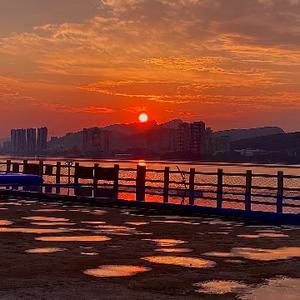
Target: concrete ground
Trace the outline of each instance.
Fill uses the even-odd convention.
[[[183,216],[168,214],[152,209],[139,209],[122,207],[90,206],[85,204],[56,202],[43,202],[32,199],[16,199],[0,198],[0,299],[178,299],[281,299],[300,299],[300,227],[292,226],[274,226],[266,224],[203,215]]]

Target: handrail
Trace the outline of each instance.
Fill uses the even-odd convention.
[[[109,187],[113,189],[115,198],[118,196],[118,191],[125,193],[136,193],[136,201],[144,201],[147,194],[162,196],[165,203],[173,200],[168,197],[180,197],[184,200],[180,204],[185,205],[185,198],[189,198],[189,205],[199,205],[199,202],[193,202],[199,199],[210,200],[214,200],[217,207],[222,208],[222,202],[230,202],[245,203],[245,210],[252,210],[251,206],[256,204],[273,206],[278,213],[283,213],[283,208],[299,208],[300,202],[300,175],[287,175],[282,172],[275,174],[254,173],[253,171],[241,172],[225,172],[221,169],[216,170],[216,172],[208,172],[191,169],[189,171],[173,170],[168,167],[164,169],[153,169],[140,166],[136,168],[117,167],[118,173],[117,177],[112,180],[102,180],[100,184],[94,177],[79,180],[76,176],[76,168],[80,165],[77,162],[75,166],[65,166],[61,162],[44,164],[43,160],[33,163],[33,160],[24,161],[16,160],[7,160],[6,162],[0,161],[0,165],[5,168],[4,172],[23,173],[26,165],[34,165],[34,170],[47,181],[51,179],[52,183],[44,183],[40,188],[55,189],[54,193],[60,193],[62,189],[69,189],[90,188],[94,190],[100,188],[104,189]],[[257,185],[256,180],[254,184],[252,179],[261,179],[264,178],[275,179],[262,181]],[[95,174],[94,167],[90,166],[84,170],[88,169],[90,174]],[[241,199],[232,199],[225,196],[237,196]],[[12,185],[0,185],[7,189]],[[270,199],[270,202],[262,201],[258,199]],[[292,201],[295,203],[286,203],[286,200]],[[66,178],[68,179],[68,184],[64,183]],[[184,180],[178,179],[184,175]],[[73,170],[67,174],[66,170]],[[130,175],[125,173],[130,171]],[[294,213],[299,214],[299,210]],[[156,173],[158,178],[154,177]]]

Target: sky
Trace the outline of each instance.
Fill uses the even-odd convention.
[[[11,128],[48,126],[51,135],[59,135],[86,127],[102,126],[113,123],[128,123],[136,121],[138,113],[144,111],[160,123],[177,118],[189,121],[203,120],[214,130],[278,125],[287,131],[300,131],[300,0],[63,0],[0,0],[0,137],[7,137]]]

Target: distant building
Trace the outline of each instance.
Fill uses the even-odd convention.
[[[41,127],[43,128],[38,128],[37,133],[37,151],[38,153],[42,153],[46,151],[47,149],[48,131],[49,130],[45,127]]]
[[[202,155],[205,153],[206,139],[206,127],[204,122],[195,122],[191,124],[190,125],[190,152],[197,155],[199,154]]]
[[[30,128],[26,129],[26,153],[31,155],[36,153],[37,139],[37,132],[36,128]]]
[[[206,129],[205,123],[201,121],[197,122],[191,123],[180,123],[176,131],[176,139],[174,151],[178,153],[185,153],[186,155],[190,155],[199,158],[203,158],[207,154],[209,145],[208,144],[209,140],[208,137],[210,131]]]
[[[12,129],[11,132],[11,150],[12,154],[24,154],[26,150],[26,129]]]
[[[109,131],[98,128],[90,128],[88,129],[83,129],[83,144],[82,149],[84,154],[91,155],[107,155],[111,153],[111,134]]]
[[[215,141],[214,152],[230,152],[231,148],[231,138],[228,136],[217,136],[216,138],[215,136]]]

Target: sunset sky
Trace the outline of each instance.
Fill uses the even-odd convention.
[[[177,117],[188,121],[203,120],[215,130],[220,129],[277,125],[288,131],[300,130],[300,0],[55,0],[0,0],[0,137],[6,137],[11,127],[34,127],[47,125],[52,135],[58,135],[85,127],[101,126],[112,123],[127,123],[136,121],[139,112],[146,111],[152,119],[163,122]]]

